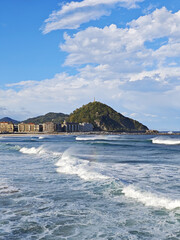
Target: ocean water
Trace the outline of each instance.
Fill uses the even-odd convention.
[[[149,239],[154,240],[180,240],[180,136],[119,135],[82,135],[78,136],[68,135],[63,136],[37,135],[28,136],[0,137],[0,240],[33,240],[37,239],[46,240],[97,240],[114,240],[118,239],[123,240]]]

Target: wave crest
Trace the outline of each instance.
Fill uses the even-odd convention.
[[[98,169],[96,169],[95,164],[86,160],[81,160],[71,155],[68,150],[64,152],[61,158],[56,164],[56,166],[58,166],[57,172],[66,174],[77,175],[82,179],[87,181],[104,179],[108,179],[109,177],[102,174],[98,172]]]
[[[163,197],[159,197],[156,195],[148,192],[144,192],[137,190],[132,186],[126,186],[128,187],[124,187],[122,193],[124,193],[126,197],[132,198],[138,201],[139,202],[143,203],[144,205],[149,206],[161,208],[165,208],[169,210],[174,210],[172,209],[180,208],[180,200],[174,200]]]
[[[153,138],[151,139],[153,144],[158,144],[173,145],[180,145],[180,139],[176,138],[169,138],[155,137],[157,138]]]
[[[45,151],[42,146],[41,147],[35,148],[36,147],[28,148],[24,147],[19,150],[21,153],[28,154],[44,154],[45,152]]]
[[[114,136],[106,135],[93,135],[91,136],[77,136],[76,139],[78,141],[90,141],[103,140],[108,141],[119,140],[119,136],[112,135]]]

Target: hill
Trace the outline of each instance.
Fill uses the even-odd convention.
[[[106,131],[145,131],[149,129],[144,125],[133,119],[126,117],[112,109],[112,108],[106,105],[99,102],[90,102],[89,104],[85,105],[71,113],[67,121],[80,123],[81,122],[88,122],[93,124],[95,128],[95,130]]]
[[[3,117],[5,118],[0,119],[0,122],[7,122],[15,124],[18,124],[20,122],[18,121],[8,117]]]
[[[55,123],[60,123],[67,119],[70,116],[67,114],[59,113],[55,113],[52,112],[48,113],[47,114],[32,118],[30,118],[22,122],[27,123],[33,123],[38,124],[46,122],[50,122],[53,121]]]

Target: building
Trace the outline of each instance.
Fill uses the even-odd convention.
[[[22,123],[18,124],[18,132],[23,133],[34,133],[43,132],[50,133],[58,131],[61,131],[61,124],[56,124],[52,122],[47,122],[42,124],[26,123]]]
[[[43,125],[41,124],[36,124],[35,127],[35,132],[43,132]]]
[[[45,122],[47,123],[43,123],[43,132],[55,132],[56,130],[56,128],[55,123],[51,122]]]
[[[57,124],[52,122],[47,122],[42,124],[43,128],[43,132],[51,133],[54,132],[60,132],[61,130],[61,124]]]
[[[25,133],[29,133],[29,132],[33,133],[38,132],[42,132],[42,126],[41,124],[27,123],[22,123],[18,124],[18,132]]]
[[[79,124],[77,123],[69,123],[65,121],[64,121],[62,125],[62,130],[65,132],[78,132],[79,130]]]
[[[62,127],[60,123],[58,124],[56,124],[56,132],[61,132],[62,131]]]
[[[93,131],[93,127],[94,128],[92,124],[91,123],[87,123],[83,122],[85,123],[79,123],[79,131],[84,132],[89,132]]]
[[[0,122],[0,133],[13,133],[14,131],[14,124],[13,123],[5,122]]]
[[[34,123],[21,123],[19,124],[18,125],[18,132],[22,132],[20,133],[24,132],[23,133],[35,132],[35,130],[36,128]]]
[[[61,132],[62,131],[61,124],[57,124],[52,122],[45,122],[47,123],[43,123],[42,126],[43,132],[51,133],[54,132]]]

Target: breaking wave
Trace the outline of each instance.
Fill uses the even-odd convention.
[[[49,156],[49,155],[54,158],[54,157],[56,158],[62,156],[62,153],[61,152],[57,152],[49,150],[49,149],[44,146],[41,146],[37,148],[34,147],[30,148],[24,147],[19,149],[19,153],[20,152],[24,154],[35,155],[44,155]]]
[[[29,148],[24,147],[19,150],[21,153],[28,154],[45,154],[46,151],[45,150],[41,145],[40,147],[36,148],[35,147]]]
[[[135,199],[136,200],[139,202],[143,203],[146,206],[148,206],[160,208],[164,208],[168,210],[172,210],[178,208],[180,208],[180,200],[174,200],[163,197],[160,197],[156,195],[149,192],[143,192],[139,190],[136,190],[133,186],[129,185],[131,186],[124,187],[122,193],[124,193],[126,197]]]
[[[44,136],[39,136],[38,139],[40,140],[44,139],[48,139],[50,138],[46,135]]]
[[[99,167],[97,167],[96,163],[85,160],[78,159],[77,157],[73,156],[69,153],[69,150],[66,150],[63,154],[61,158],[56,164],[57,168],[58,166],[57,172],[66,174],[77,175],[82,179],[87,181],[96,180],[109,179],[109,177],[99,172]]]
[[[39,137],[40,140],[45,138],[46,137],[40,136]]]
[[[119,136],[112,135],[114,136],[106,135],[100,135],[96,136],[94,135],[92,136],[77,136],[76,139],[78,141],[94,141],[101,140],[112,141],[119,140]]]
[[[153,144],[158,144],[173,145],[179,145],[180,143],[180,139],[170,138],[163,138],[158,137],[151,139]]]

